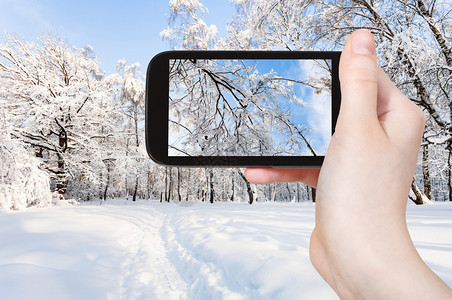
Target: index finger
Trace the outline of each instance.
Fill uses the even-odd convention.
[[[247,180],[251,183],[260,184],[265,184],[277,182],[301,182],[307,185],[316,188],[320,169],[292,169],[258,168],[247,168],[245,171],[245,176]]]

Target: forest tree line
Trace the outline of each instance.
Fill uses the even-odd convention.
[[[299,183],[282,183],[259,186],[249,184],[244,178],[243,169],[181,168],[156,166],[147,156],[144,144],[144,79],[138,64],[128,64],[123,60],[118,61],[117,73],[106,76],[102,71],[91,47],[77,48],[61,38],[49,35],[41,38],[37,43],[27,42],[16,36],[10,34],[0,46],[0,152],[0,206],[5,209],[41,205],[62,199],[95,200],[126,196],[133,201],[138,198],[165,201],[304,201],[313,201],[316,191]],[[225,37],[219,38],[216,26],[206,24],[203,19],[208,10],[198,1],[171,1],[169,25],[162,33],[162,37],[170,41],[175,48],[244,50],[251,49],[274,50],[340,50],[352,31],[365,27],[375,35],[379,64],[401,90],[426,113],[426,125],[411,195],[414,201],[420,203],[424,197],[439,201],[452,201],[451,155],[452,147],[452,107],[451,94],[452,76],[451,5],[446,1],[406,0],[389,1],[357,0],[326,1],[270,0],[236,0],[237,13],[230,20]]]

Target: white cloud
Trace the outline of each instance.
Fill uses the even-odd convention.
[[[322,92],[321,94],[315,94],[311,93],[304,95],[307,104],[306,107],[308,119],[307,123],[312,130],[311,134],[311,139],[314,149],[324,155],[325,153],[332,135],[331,125],[332,127],[331,118],[332,109],[331,96],[328,92]],[[325,75],[326,71],[320,67],[314,60],[304,60],[299,62],[300,73],[304,74],[305,78],[323,76]]]
[[[332,124],[331,121],[331,96],[326,93],[322,93],[321,95],[315,95],[315,100],[310,102],[312,109],[312,114],[310,114],[309,123],[311,127],[316,131],[316,135],[320,141],[320,145],[317,149],[322,149],[322,152],[326,152],[332,134],[331,129]]]

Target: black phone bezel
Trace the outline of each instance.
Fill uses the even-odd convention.
[[[148,66],[146,78],[145,113],[145,130],[146,148],[149,155],[156,163],[169,166],[216,167],[265,167],[288,168],[292,167],[317,168],[322,165],[325,156],[168,156],[168,123],[169,111],[168,107],[169,91],[169,59],[176,59],[332,59],[332,65],[332,133],[334,133],[337,119],[339,113],[341,96],[338,71],[341,52],[337,51],[211,51],[205,50],[199,51],[175,50],[162,52],[153,57]]]

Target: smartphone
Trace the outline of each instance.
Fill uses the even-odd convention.
[[[315,52],[287,51],[176,51],[159,52],[149,63],[146,79],[146,145],[149,156],[157,163],[169,166],[228,167],[295,167],[316,168],[321,166],[330,140],[335,128],[340,105],[340,92],[338,74],[340,52],[325,51]]]

